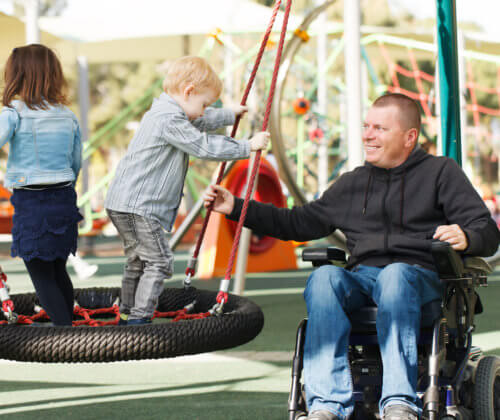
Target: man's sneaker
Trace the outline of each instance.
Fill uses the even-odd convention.
[[[382,420],[418,420],[419,418],[418,413],[406,405],[404,404],[396,404],[386,407],[383,411],[383,415]]]
[[[312,412],[311,412],[306,419],[307,420],[339,420],[339,417],[336,415],[327,410],[316,410]]]
[[[138,319],[128,319],[127,324],[128,326],[132,325],[136,325],[151,324],[152,322],[150,318],[140,318]]]

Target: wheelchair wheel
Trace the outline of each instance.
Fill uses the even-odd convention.
[[[473,397],[474,415],[474,419],[479,420],[500,420],[500,358],[495,356],[486,356],[480,360],[476,371]]]

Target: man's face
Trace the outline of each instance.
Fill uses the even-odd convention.
[[[414,142],[412,133],[416,135],[416,129],[405,130],[400,121],[399,109],[394,106],[384,106],[382,107],[371,107],[368,111],[363,126],[362,138],[365,152],[365,160],[370,163],[378,167],[389,169],[401,165],[407,158],[413,148]]]

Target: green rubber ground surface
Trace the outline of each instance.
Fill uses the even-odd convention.
[[[247,295],[262,307],[265,317],[265,328],[255,340],[243,346],[227,351],[162,360],[100,364],[51,364],[23,363],[0,360],[0,417],[16,420],[33,419],[39,420],[52,419],[77,420],[90,419],[235,420],[240,419],[285,420],[290,378],[290,362],[293,349],[297,324],[305,316],[305,307],[301,295],[309,270],[305,269],[294,272],[257,274],[249,275],[246,285]],[[500,270],[489,278],[489,287],[479,290],[486,313],[477,317],[477,328],[473,342],[487,352],[500,355]],[[124,259],[120,257],[106,258],[88,258],[87,262],[99,264],[99,272],[91,279],[80,282],[69,269],[76,287],[119,286]],[[3,259],[0,263],[7,274],[12,293],[22,293],[34,290],[21,260]],[[195,280],[196,288],[217,289],[220,281],[199,282]],[[177,254],[176,272],[181,273],[185,270],[186,255]],[[174,287],[181,284],[183,274],[177,274],[167,284]]]

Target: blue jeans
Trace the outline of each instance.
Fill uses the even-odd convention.
[[[127,259],[122,280],[122,285],[120,297],[120,312],[130,314],[129,319],[151,318],[157,305],[159,296],[164,291],[164,281],[172,276],[173,268],[173,254],[168,244],[165,233],[159,222],[134,214],[107,210],[109,217],[116,228],[123,242],[124,252]]]
[[[378,307],[377,330],[383,365],[390,369],[383,369],[383,384],[380,411],[387,405],[403,402],[417,411],[421,411],[416,393],[418,360],[417,351],[422,305],[442,297],[442,288],[437,272],[402,263],[393,263],[383,268],[360,265],[351,272],[336,266],[323,266],[313,272],[309,278],[304,293],[309,320],[307,326],[304,354],[304,377],[308,410],[329,410],[344,419],[349,417],[354,410],[353,388],[348,359],[348,348],[351,325],[346,314],[366,305],[371,297]]]

